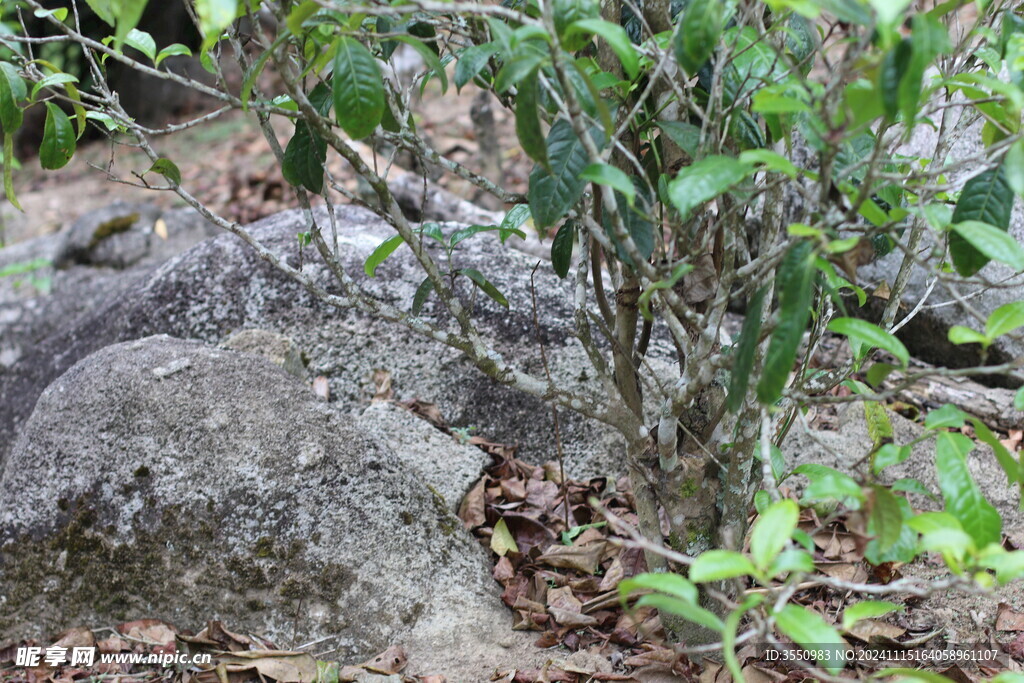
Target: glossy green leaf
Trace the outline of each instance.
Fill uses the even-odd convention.
[[[148,0],[114,0],[109,4],[113,9],[116,22],[114,41],[114,50],[121,50],[132,30],[136,28],[148,3]],[[203,0],[196,0],[196,7],[198,11]],[[236,0],[229,0],[234,4]],[[234,16],[232,13],[232,21]]]
[[[531,159],[545,168],[549,167],[545,137],[542,128],[540,117],[539,90],[537,71],[533,70],[524,78],[520,82],[517,90],[515,124],[517,136],[524,151]]]
[[[58,106],[52,102],[46,102],[47,114],[44,126],[43,138],[39,150],[39,159],[41,167],[48,170],[54,170],[64,167],[74,154],[76,147],[76,136],[71,121],[65,112]]]
[[[767,287],[762,287],[753,295],[748,303],[747,310],[737,344],[733,348],[733,363],[730,376],[727,410],[733,413],[738,412],[742,406],[748,390],[752,372],[755,352],[757,348],[761,331],[764,301],[767,291]]]
[[[996,458],[1007,477],[1007,484],[1024,486],[1024,469],[1021,464],[1007,448],[1000,441],[987,425],[977,418],[970,418],[970,422],[974,427],[977,438],[991,448]]]
[[[58,22],[64,22],[68,16],[68,10],[65,6],[60,8],[52,9],[38,9],[34,10],[33,15],[39,18],[44,18],[52,15]]]
[[[984,172],[970,179],[965,185],[958,200],[951,220],[954,225],[968,223],[972,225],[978,222],[987,224],[1004,232],[1008,229],[1013,207],[1014,194],[1001,167]],[[989,249],[998,249],[999,240],[983,229],[966,228],[966,231],[954,230],[949,237],[949,249],[957,272],[963,276],[973,275],[993,257],[981,251],[967,236],[972,236],[981,241]]]
[[[983,222],[973,221],[955,223],[952,227],[953,232],[950,237],[950,249],[953,256],[954,264],[961,275],[971,275],[982,266],[975,267],[976,263],[982,265],[989,260],[995,260],[1004,263],[1017,272],[1024,271],[1024,250],[1014,237],[1004,230]],[[954,252],[954,239],[957,235],[974,253],[968,254],[957,239],[958,249]],[[983,259],[979,259],[976,254],[982,255]]]
[[[23,119],[23,112],[18,103],[27,97],[27,89],[25,83],[14,66],[7,62],[0,62],[0,131],[12,135],[21,127]]]
[[[364,138],[372,134],[382,119],[385,106],[385,95],[382,75],[372,54],[358,41],[348,36],[337,39],[333,65],[332,86],[334,109],[339,124],[349,137],[356,140]]]
[[[692,582],[677,574],[671,573],[644,573],[620,582],[618,588],[621,601],[625,601],[633,592],[640,590],[653,590],[671,595],[695,604],[699,598],[698,590]]]
[[[950,342],[958,345],[972,343],[979,343],[986,347],[990,345],[992,341],[989,337],[972,329],[958,325],[954,325],[947,331],[947,337]]]
[[[393,40],[404,43],[411,47],[419,54],[427,68],[427,71],[433,74],[437,77],[441,85],[442,94],[446,93],[448,86],[448,79],[446,71],[440,60],[436,51],[414,36],[408,35],[398,35],[390,37]]]
[[[760,165],[759,171],[777,172],[794,179],[798,176],[798,171],[796,167],[790,160],[774,151],[766,149],[751,149],[741,153],[739,157],[739,161],[744,164],[755,165]]]
[[[133,28],[127,33],[125,40],[125,44],[139,51],[150,59],[155,61],[156,55],[156,44],[154,38],[149,33]]]
[[[835,629],[829,625],[815,612],[795,604],[788,604],[775,614],[776,624],[781,632],[798,644],[813,652],[827,651],[830,656],[817,659],[818,665],[832,673],[837,673],[845,667],[845,657],[841,656],[848,646]]]
[[[311,129],[305,120],[298,120],[294,134],[286,147],[282,167],[283,176],[292,185],[302,187],[316,194],[320,194],[323,188],[324,178],[324,168],[327,152],[327,144],[316,132]]]
[[[750,539],[750,552],[756,567],[765,571],[789,541],[792,533],[796,527],[799,515],[799,509],[796,503],[791,500],[782,500],[772,504],[755,522],[752,528]]]
[[[166,158],[158,158],[145,173],[156,173],[165,177],[175,185],[180,185],[182,179],[180,170],[174,162]]]
[[[220,35],[236,18],[238,7],[238,0],[195,0],[195,7],[199,20],[201,32],[205,38],[209,39]]]
[[[553,0],[553,14],[555,29],[565,49],[571,52],[582,50],[589,42],[588,36],[577,33],[573,35],[569,33],[570,26],[577,21],[589,19],[600,19],[600,0]]]
[[[553,270],[559,277],[564,279],[568,273],[571,263],[573,247],[576,231],[576,224],[572,221],[566,221],[559,229],[552,243],[551,250],[551,258]]]
[[[375,249],[369,256],[364,264],[364,271],[368,277],[374,277],[377,267],[393,253],[404,241],[401,235],[395,235],[385,240],[379,245]]]
[[[682,168],[669,185],[669,198],[684,220],[690,217],[693,210],[727,191],[747,178],[753,170],[751,166],[731,157],[719,156],[709,156],[689,166]]]
[[[696,158],[699,145],[701,132],[700,127],[693,124],[675,121],[658,121],[657,126],[683,151],[692,158]]]
[[[627,174],[618,168],[605,163],[597,163],[588,165],[580,174],[579,178],[595,183],[608,186],[625,196],[630,206],[634,204],[636,196],[636,192],[633,182]]]
[[[873,324],[857,318],[842,317],[833,319],[826,328],[833,332],[855,339],[868,346],[875,347],[888,351],[900,361],[904,368],[909,362],[909,352],[903,343],[893,335]]]
[[[567,31],[567,35],[571,36],[579,32],[597,35],[605,40],[619,59],[626,73],[630,79],[635,79],[639,72],[639,58],[636,50],[622,26],[600,19],[593,18],[581,20],[574,22]]]
[[[948,432],[938,432],[936,444],[936,470],[940,487],[948,512],[954,516],[979,547],[1000,541],[1002,521],[998,512],[985,498],[972,478],[967,466],[966,456],[974,447],[973,441],[961,434]]]
[[[908,446],[897,446],[891,443],[887,443],[881,445],[872,456],[872,472],[877,475],[887,467],[899,464],[905,461],[912,453],[912,449]]]
[[[813,557],[804,550],[789,549],[791,550],[785,550],[777,556],[766,573],[767,576],[773,578],[785,573],[800,572],[809,573],[814,571],[815,567]]]
[[[896,497],[886,487],[875,485],[871,487],[874,494],[874,499],[870,514],[870,518],[873,523],[874,532],[877,537],[880,552],[885,552],[895,544],[901,535],[902,523],[902,513]]]
[[[505,296],[477,270],[469,268],[465,268],[458,271],[467,277],[477,285],[486,295],[505,308],[509,308],[509,304]]]
[[[434,289],[434,283],[428,275],[418,286],[413,298],[411,311],[414,316],[418,316],[429,295]]]
[[[115,25],[116,21],[112,6],[111,0],[85,0],[88,5],[99,18],[112,27]]]
[[[653,607],[661,611],[679,616],[687,620],[720,633],[725,627],[721,619],[716,615],[692,602],[679,599],[663,594],[653,593],[641,597],[636,603],[636,607]]]
[[[59,72],[48,76],[35,83],[30,94],[30,99],[36,100],[38,94],[42,89],[55,86],[78,82],[78,78],[70,74]]]
[[[460,90],[477,76],[492,56],[498,52],[499,46],[495,41],[483,44],[471,46],[461,51],[458,55],[453,79],[457,89]]]
[[[934,429],[951,428],[958,429],[963,426],[967,416],[962,410],[951,404],[946,404],[935,410],[929,412],[926,416],[924,423],[925,427],[929,429]]]
[[[860,620],[877,618],[896,611],[904,611],[904,607],[895,603],[884,601],[865,600],[846,607],[843,613],[842,622],[842,628],[847,631]]]
[[[771,405],[779,399],[793,366],[797,352],[809,319],[813,299],[815,274],[814,253],[810,242],[802,240],[789,249],[779,269],[779,317],[766,354],[762,375],[757,388],[758,399],[763,403]]]
[[[724,15],[724,4],[718,0],[692,0],[683,11],[681,24],[675,35],[674,51],[678,64],[689,76],[693,76],[709,59],[718,43],[723,29]]]
[[[753,575],[758,571],[746,556],[738,552],[727,550],[709,550],[700,554],[694,561],[689,570],[689,580],[699,583],[713,582],[737,577]]]
[[[318,12],[321,8],[320,4],[312,0],[306,0],[294,6],[286,19],[286,25],[288,29],[293,35],[298,36],[303,35],[303,22],[304,22]]]
[[[1024,326],[1024,301],[1009,303],[998,307],[991,313],[986,321],[986,335],[992,340],[1014,331]]]
[[[913,48],[909,38],[905,38],[896,44],[885,56],[879,71],[879,92],[885,114],[890,121],[895,119],[900,110],[900,98],[901,84],[908,76],[908,71],[911,66]],[[920,87],[920,78],[917,83],[919,93]]]
[[[576,135],[570,122],[559,118],[548,133],[546,145],[551,172],[539,165],[535,166],[530,174],[528,194],[529,204],[535,225],[540,231],[557,223],[579,200],[586,186],[586,180],[579,178],[580,172],[587,166],[588,158],[582,142]]]

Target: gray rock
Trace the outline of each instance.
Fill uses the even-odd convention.
[[[266,360],[189,341],[152,337],[107,347],[76,364],[46,390],[16,444],[0,482],[0,638],[38,636],[75,625],[154,616],[191,629],[215,617],[241,630],[265,634],[282,648],[328,636],[342,661],[361,661],[395,643],[410,652],[410,671],[445,670],[450,660],[463,667],[461,680],[484,680],[506,651],[496,643],[508,640],[509,615],[500,604],[482,547],[466,532],[441,494],[457,499],[482,466],[484,453],[430,437],[427,426],[405,411],[377,406],[362,424],[352,425],[347,415],[317,400],[308,387]]]
[[[397,325],[316,302],[306,290],[262,261],[250,247],[231,235],[221,235],[167,262],[140,284],[116,295],[42,341],[0,378],[0,459],[43,389],[81,357],[110,344],[160,333],[218,343],[235,330],[255,328],[285,335],[296,341],[308,361],[308,372],[329,378],[332,400],[357,416],[374,394],[373,373],[380,368],[391,372],[396,399],[417,398],[437,403],[451,426],[472,427],[493,439],[521,444],[520,454],[536,463],[555,458],[554,431],[550,408],[541,401],[492,382],[454,350],[422,338]],[[457,266],[478,268],[507,296],[512,309],[506,310],[466,284],[461,293],[474,304],[482,332],[497,340],[498,351],[514,358],[536,374],[543,375],[530,301],[530,271],[536,261],[485,236],[471,241],[457,253]],[[339,245],[347,267],[367,290],[406,308],[423,276],[408,250],[400,249],[379,267],[374,280],[362,275],[362,262],[393,230],[373,214],[353,206],[338,207]],[[548,269],[540,268],[536,278],[540,331],[559,382],[587,383],[591,369],[572,334],[569,284],[559,281]],[[617,441],[604,428],[563,412],[560,420],[569,470],[577,474],[608,473],[625,467]],[[272,251],[333,289],[332,276],[309,249],[300,257],[296,234],[306,229],[300,210],[276,215],[251,226],[251,232]],[[423,314],[441,325],[448,324],[436,300],[430,299]]]
[[[111,208],[87,214],[63,232],[22,242],[0,250],[0,270],[35,263],[35,267],[28,273],[0,278],[0,375],[11,368],[23,355],[61,327],[67,327],[83,315],[96,310],[112,297],[135,286],[157,264],[216,234],[216,228],[191,209],[176,209],[161,213],[154,207],[147,205],[114,204]],[[85,248],[97,230],[101,232],[105,221],[117,221],[139,215],[126,231],[113,231],[90,250]],[[162,220],[166,233],[166,239],[152,232],[156,219]],[[113,230],[108,222],[106,230]]]
[[[248,329],[235,333],[223,342],[222,346],[228,349],[245,353],[249,353],[263,357],[281,367],[287,372],[300,379],[305,379],[306,373],[301,351],[295,342],[288,337],[284,335],[264,330]]]
[[[980,346],[976,344],[954,345],[947,338],[948,329],[957,324],[983,331],[983,325],[956,302],[961,296],[984,317],[1003,304],[1024,300],[1024,275],[1015,275],[1009,267],[992,261],[977,274],[998,285],[987,289],[977,285],[957,287],[956,294],[940,281],[929,294],[929,271],[934,270],[941,255],[940,236],[928,230],[923,241],[920,254],[927,259],[930,268],[915,267],[903,297],[905,315],[927,296],[922,310],[899,334],[914,356],[931,363],[953,367],[965,367],[980,364]],[[947,180],[957,189],[979,172],[985,149],[981,141],[981,123],[967,130],[951,144],[948,162],[967,162]],[[892,286],[903,258],[903,252],[897,249],[888,256],[860,269],[859,274],[864,283],[872,286],[884,281]],[[1024,357],[1024,336],[1019,334],[1001,337],[989,350],[987,363],[997,364]],[[901,152],[908,155],[929,158],[934,154],[937,131],[922,125]],[[1024,244],[1024,204],[1017,200],[1009,232]],[[979,381],[1006,382],[1006,378],[992,376]],[[880,311],[883,303],[873,299],[873,307]],[[1019,386],[1019,380],[1009,380],[1009,386]]]

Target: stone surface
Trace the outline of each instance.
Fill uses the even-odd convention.
[[[238,330],[256,328],[285,335],[295,341],[307,359],[310,376],[327,376],[333,402],[357,416],[374,394],[373,373],[379,369],[390,371],[396,399],[418,398],[437,403],[452,427],[473,427],[491,439],[520,443],[520,455],[537,463],[556,457],[551,409],[541,401],[492,382],[455,351],[418,336],[397,325],[316,302],[306,290],[258,258],[254,251],[232,235],[222,235],[166,262],[142,282],[116,294],[39,342],[14,366],[0,376],[0,460],[43,389],[76,361],[106,345],[159,333],[217,343]],[[456,253],[456,267],[477,267],[506,295],[512,306],[507,311],[470,287],[462,292],[474,304],[480,327],[499,350],[539,376],[543,374],[530,301],[530,272],[537,260],[501,246],[492,236],[479,236]],[[406,308],[423,276],[408,250],[400,249],[379,267],[374,280],[362,275],[362,262],[393,230],[369,212],[352,206],[338,207],[339,247],[348,268],[369,291]],[[569,286],[542,267],[536,275],[539,325],[555,378],[563,384],[587,383],[592,369],[572,336]],[[561,430],[569,470],[580,475],[603,474],[624,468],[619,442],[600,426],[561,411]],[[279,255],[327,286],[333,287],[331,275],[308,247],[300,258],[296,234],[306,229],[300,210],[275,215],[250,227],[253,235]],[[435,299],[429,299],[423,314],[442,325],[448,325]]]
[[[232,335],[224,341],[222,346],[227,349],[252,354],[263,357],[281,367],[287,372],[300,379],[306,379],[306,371],[301,352],[297,344],[287,336],[277,333],[256,329],[246,329]]]
[[[346,414],[317,400],[309,387],[262,358],[161,336],[109,346],[77,363],[46,390],[18,440],[0,482],[0,638],[36,636],[73,625],[99,625],[139,617],[157,617],[190,629],[216,617],[236,628],[265,634],[283,648],[329,636],[321,648],[337,647],[340,659],[361,661],[396,643],[410,652],[410,672],[461,670],[461,680],[484,680],[507,651],[499,643],[523,645],[508,632],[509,617],[497,597],[484,552],[452,513],[452,505],[481,468],[485,453],[433,437],[428,426],[400,408],[376,406],[355,426]]]
[[[116,203],[110,207],[86,214],[62,232],[19,243],[0,250],[0,270],[37,261],[39,266],[24,275],[0,277],[0,376],[8,371],[22,356],[60,328],[72,326],[80,317],[100,309],[111,297],[135,287],[155,265],[216,234],[216,229],[192,209],[177,209],[161,212],[151,205]],[[124,227],[124,221],[138,215],[125,230],[111,232],[91,248],[87,248],[97,231],[111,230],[111,225]],[[166,231],[166,239],[152,232],[157,219],[162,220]],[[7,449],[0,445],[0,454]]]
[[[914,356],[928,362],[951,367],[964,367],[979,364],[979,348],[978,344],[954,345],[948,341],[947,330],[954,325],[964,325],[982,331],[984,326],[958,303],[958,297],[967,299],[969,305],[985,318],[999,306],[1011,302],[1024,300],[1024,275],[1015,275],[1009,267],[992,261],[977,274],[998,285],[983,291],[980,285],[956,286],[956,293],[944,282],[937,282],[930,293],[928,271],[918,265],[914,270],[903,297],[905,314],[924,300],[924,308],[899,334]],[[962,162],[962,166],[947,179],[958,191],[967,180],[979,172],[984,155],[980,123],[969,128],[951,144],[948,159],[949,163]],[[873,286],[883,281],[892,285],[903,258],[903,251],[896,249],[886,257],[859,269],[862,284]],[[1001,363],[1024,357],[1024,336],[1017,334],[1001,337],[989,350],[988,363]],[[921,126],[901,153],[929,159],[934,154],[937,132],[928,126]],[[1024,245],[1024,205],[1018,200],[1012,217],[1010,232]],[[941,256],[941,237],[929,229],[923,239],[920,255],[925,258],[936,246]],[[940,260],[937,255],[928,261],[934,266]],[[873,304],[880,312],[882,303],[874,299]],[[1006,382],[1005,378],[993,377],[988,380]]]

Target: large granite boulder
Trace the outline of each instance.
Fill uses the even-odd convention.
[[[61,232],[21,242],[0,250],[0,273],[11,273],[0,279],[0,376],[24,355],[58,329],[67,326],[79,317],[100,307],[112,296],[133,286],[157,265],[198,243],[217,235],[217,228],[192,209],[175,209],[164,211],[151,204],[116,202],[106,207],[84,214]]]
[[[254,250],[232,235],[221,235],[169,260],[146,278],[118,292],[39,342],[0,377],[0,461],[43,389],[79,359],[110,344],[161,333],[219,344],[238,330],[257,329],[288,336],[299,346],[310,376],[328,377],[332,402],[355,415],[361,413],[374,393],[374,371],[389,371],[396,399],[418,398],[437,403],[452,427],[473,427],[492,439],[521,444],[520,455],[539,463],[556,457],[551,410],[541,401],[490,381],[456,351],[414,334],[401,326],[318,302],[304,288],[259,258]],[[505,309],[465,284],[464,297],[473,304],[482,331],[497,342],[497,350],[542,376],[544,372],[537,342],[530,292],[530,273],[537,259],[503,246],[486,234],[465,243],[455,256],[457,266],[481,270],[508,298],[512,308]],[[375,215],[358,207],[338,206],[338,248],[350,273],[369,291],[406,308],[423,276],[408,249],[400,249],[379,267],[373,280],[362,274],[364,259],[394,231]],[[537,312],[553,375],[563,386],[588,382],[593,373],[573,334],[570,284],[559,281],[546,267],[536,274]],[[619,443],[605,428],[563,412],[560,428],[570,470],[578,474],[607,473],[624,467]],[[249,229],[270,251],[336,292],[333,277],[309,246],[301,252],[296,234],[308,229],[302,211],[289,211],[258,222]],[[440,325],[449,324],[436,300],[430,299],[423,314]],[[326,225],[326,211],[319,210],[317,218]]]
[[[484,680],[508,645],[523,644],[508,631],[509,616],[499,602],[484,552],[452,512],[488,457],[479,449],[462,446],[402,409],[376,405],[355,425],[345,413],[318,400],[309,387],[266,359],[160,335],[106,347],[75,364],[43,393],[11,452],[0,482],[0,640],[44,635],[74,625],[97,625],[141,617],[156,617],[193,629],[213,618],[270,638],[282,648],[325,637],[343,660],[360,660],[396,643],[408,648],[411,671],[462,671],[463,680]]]

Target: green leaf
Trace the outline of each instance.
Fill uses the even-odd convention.
[[[963,426],[967,416],[964,412],[955,406],[950,404],[946,404],[936,410],[929,412],[926,416],[924,423],[925,427],[929,429],[936,429],[951,428],[958,429]]]
[[[953,232],[950,236],[950,249],[957,271],[964,276],[974,275],[988,260],[995,260],[1006,264],[1018,272],[1024,271],[1024,250],[1012,235],[1004,230],[979,221],[967,221],[954,224],[952,228]],[[962,239],[954,241],[957,236]]]
[[[551,250],[551,260],[554,271],[559,277],[563,279],[567,276],[571,263],[574,240],[577,226],[573,221],[566,221],[559,229],[552,243]]]
[[[565,119],[558,119],[548,133],[546,144],[551,172],[539,165],[535,166],[530,174],[528,194],[529,204],[536,228],[543,230],[557,223],[581,197],[586,185],[586,180],[580,179],[579,174],[587,166],[588,158],[582,142],[576,135],[570,122]],[[594,130],[591,137],[596,137]]]
[[[658,593],[653,593],[641,597],[636,603],[636,607],[650,606],[667,613],[674,614],[692,622],[720,633],[725,627],[723,622],[718,616],[704,608],[698,606],[693,602],[682,600]]]
[[[899,540],[902,528],[902,513],[897,498],[887,488],[873,484],[874,500],[870,515],[871,520],[874,526],[874,532],[877,537],[880,552],[884,553]]]
[[[653,316],[650,311],[650,301],[656,291],[661,290],[672,289],[687,274],[693,270],[692,264],[686,263],[679,263],[674,267],[672,272],[667,278],[654,282],[643,291],[638,300],[638,306],[643,317],[648,320],[653,320]]]
[[[13,186],[13,169],[15,165],[14,148],[14,134],[4,134],[3,177],[6,199],[18,210],[23,211],[16,197]]]
[[[27,89],[24,81],[19,75],[17,70],[12,64],[5,62],[0,62],[0,131],[8,135],[12,135],[21,127],[23,119],[23,111],[18,103],[27,97]]]
[[[677,61],[686,74],[692,77],[710,58],[721,36],[724,19],[724,4],[718,0],[693,0],[684,8],[682,22],[676,34],[674,50]]]
[[[114,50],[121,50],[131,31],[136,28],[148,3],[148,0],[115,0],[111,3],[116,19],[116,24],[114,40]],[[202,0],[197,0],[197,11]],[[236,0],[231,0],[232,4]],[[234,16],[232,13],[232,21]]]
[[[568,30],[573,23],[580,20],[600,18],[600,0],[554,0],[553,5],[553,14],[555,29],[565,49],[571,52],[581,51],[590,42],[586,36],[576,35],[569,35]]]
[[[1013,144],[1008,150],[1004,158],[1003,165],[1004,170],[1008,184],[1016,195],[1024,197],[1024,138]]]
[[[912,0],[869,0],[869,3],[875,11],[879,24],[886,26],[891,26],[902,17],[904,10],[910,5]]]
[[[41,167],[48,170],[55,170],[64,167],[74,154],[76,147],[76,136],[70,119],[59,106],[51,102],[46,102],[47,114],[44,126],[44,132],[39,151],[39,159]]]
[[[515,127],[517,135],[525,153],[535,162],[547,168],[549,164],[545,139],[540,120],[539,89],[536,69],[532,70],[519,84],[516,97]]]
[[[327,153],[327,143],[309,125],[306,121],[300,119],[296,124],[295,133],[286,147],[282,165],[282,173],[285,179],[294,186],[300,186],[316,194],[320,194],[323,188],[324,176],[324,165]]]
[[[750,149],[739,154],[739,161],[744,164],[756,165],[759,164],[763,166],[757,170],[781,173],[793,179],[797,177],[798,171],[795,165],[787,158],[771,150],[765,149]]]
[[[699,583],[703,583],[756,574],[757,570],[747,557],[740,553],[727,550],[709,550],[699,555],[694,561],[689,570],[689,580]]]
[[[30,99],[35,100],[40,90],[58,85],[63,85],[69,83],[76,83],[79,79],[73,75],[61,72],[57,72],[49,75],[34,84],[31,92]]]
[[[981,222],[1005,232],[1009,227],[1013,206],[1014,195],[1001,166],[984,172],[970,179],[965,185],[958,200],[951,221],[954,224]],[[963,276],[973,275],[979,270],[993,257],[980,251],[977,245],[972,244],[966,235],[955,227],[949,238],[949,249],[958,273]],[[972,232],[972,228],[967,228],[967,233],[976,234],[984,242],[989,234],[982,230]],[[990,248],[997,248],[996,243],[989,241],[985,244]]]
[[[414,316],[418,316],[429,295],[434,289],[434,283],[428,275],[418,286],[413,298],[412,307],[411,311]]]
[[[573,22],[567,31],[567,36],[572,36],[579,32],[598,35],[605,40],[619,59],[626,73],[630,79],[635,79],[639,72],[639,57],[626,32],[622,26],[600,19],[586,19]]]
[[[286,26],[291,33],[296,36],[300,36],[304,33],[302,24],[320,10],[320,5],[313,0],[305,0],[292,9],[286,20]]]
[[[458,271],[462,274],[466,276],[478,286],[489,297],[505,308],[509,308],[509,304],[504,295],[477,270],[469,268],[465,268]]]
[[[364,271],[368,277],[374,277],[376,268],[394,252],[404,241],[401,235],[395,235],[380,243],[367,259],[364,265]]]
[[[972,343],[979,343],[986,347],[990,345],[993,340],[987,336],[976,331],[970,328],[958,325],[954,325],[948,330],[947,337],[950,342],[958,345]]]
[[[434,74],[439,79],[441,86],[442,94],[446,93],[448,85],[448,80],[446,70],[442,65],[437,53],[429,47],[422,41],[410,35],[399,35],[390,37],[393,40],[402,42],[410,46],[420,55],[428,69],[429,72]]]
[[[887,467],[899,464],[905,461],[912,453],[911,447],[907,446],[897,446],[891,443],[887,443],[880,446],[872,455],[872,472],[877,475]]]
[[[491,548],[498,556],[503,557],[509,552],[518,553],[519,549],[504,519],[500,518],[494,527],[490,545]]]
[[[531,216],[530,210],[528,204],[517,204],[509,210],[503,219],[500,228],[503,231],[513,231],[521,227]],[[503,237],[502,242],[505,242]]]
[[[913,55],[913,48],[909,38],[905,38],[896,44],[885,56],[879,71],[879,91],[886,117],[891,121],[895,119],[900,110],[900,98],[901,84],[908,75]],[[920,88],[920,79],[917,80],[918,92]]]
[[[1008,485],[1019,485],[1024,486],[1024,472],[1021,465],[1013,455],[999,440],[986,424],[973,416],[970,420],[975,429],[977,437],[991,448],[997,460],[1007,476]]]
[[[797,524],[799,513],[799,509],[796,503],[790,500],[782,500],[772,504],[755,522],[752,529],[750,541],[750,553],[757,568],[765,571],[789,541],[791,535]]]
[[[626,197],[629,206],[633,206],[636,198],[636,190],[633,182],[627,174],[618,168],[608,164],[594,163],[586,167],[580,174],[580,178],[597,184],[609,186]]]
[[[1013,404],[1015,409],[1019,411],[1024,411],[1024,387],[1019,388],[1014,396]]]
[[[998,512],[984,497],[973,480],[967,467],[966,456],[973,448],[973,442],[961,434],[940,431],[937,436],[936,449],[936,468],[939,484],[946,506],[946,510],[956,518],[978,547],[983,547],[991,543],[998,543],[1000,539],[1002,520]]]
[[[160,50],[155,59],[155,65],[159,66],[162,61],[172,56],[184,56],[191,57],[193,53],[189,47],[179,43],[174,43]]]
[[[204,37],[208,39],[219,36],[235,19],[237,15],[238,5],[238,0],[195,0],[195,8],[199,18],[200,29]]]
[[[895,603],[884,601],[865,600],[849,606],[843,611],[842,626],[843,630],[848,630],[860,620],[880,617],[895,611],[904,611],[904,607]]]
[[[526,238],[525,233],[517,228],[510,228],[502,226],[488,225],[474,225],[454,231],[449,239],[449,247],[453,248],[463,241],[475,235],[486,232],[498,232],[502,243],[513,233],[522,239]]]
[[[155,60],[156,56],[156,44],[154,39],[149,33],[133,28],[127,34],[125,40],[126,45],[135,49],[142,53],[151,60]]]
[[[813,558],[809,553],[803,550],[790,549],[781,552],[766,573],[768,577],[773,578],[782,574],[786,574],[794,572],[802,572],[809,573],[814,571],[815,567]]]
[[[849,647],[835,629],[829,625],[815,612],[794,604],[787,604],[783,609],[775,614],[776,623],[781,632],[798,644],[813,652],[820,651],[830,652],[831,656],[817,660],[819,665],[832,673],[837,673],[845,667],[845,658],[840,656],[838,651],[844,651]]]
[[[695,604],[698,600],[698,590],[692,582],[677,574],[671,573],[644,573],[625,580],[619,583],[619,589],[620,601],[624,601],[634,592],[640,590],[653,590],[668,594]]]
[[[166,158],[158,158],[145,173],[153,172],[163,176],[169,180],[175,185],[181,185],[181,174],[180,170],[174,162]]]
[[[492,56],[498,52],[499,46],[494,41],[480,45],[474,45],[462,50],[458,55],[454,75],[454,82],[458,90],[474,79]]]
[[[340,37],[335,44],[336,50],[333,64],[332,87],[335,114],[342,129],[354,140],[362,139],[373,133],[383,117],[385,105],[385,95],[382,75],[372,54],[358,41],[349,37]]]
[[[896,481],[890,487],[892,491],[896,491],[917,494],[935,500],[938,498],[926,488],[919,480],[912,478],[904,478]]]
[[[692,158],[696,158],[699,145],[701,132],[700,127],[693,124],[674,121],[658,121],[657,126],[683,151]]]
[[[729,390],[727,402],[727,411],[737,413],[742,406],[747,392],[753,367],[754,357],[761,331],[764,300],[767,292],[767,286],[761,288],[750,298],[738,342],[733,349],[733,363],[730,376]]]
[[[797,351],[808,322],[814,293],[815,258],[811,242],[801,241],[789,249],[779,269],[780,301],[778,323],[773,333],[765,359],[763,372],[757,388],[758,399],[763,403],[771,405],[779,399],[795,360]]]
[[[900,361],[904,368],[909,362],[909,353],[904,344],[892,334],[885,331],[873,324],[860,319],[847,317],[833,319],[829,324],[827,329],[831,331],[859,341],[864,344],[888,351]]]
[[[747,178],[752,171],[752,167],[733,158],[722,156],[709,156],[681,170],[669,185],[669,198],[684,220],[688,218],[693,210],[720,195]]]
[[[53,16],[58,22],[64,22],[68,15],[68,9],[63,7],[61,8],[47,10],[45,9],[36,9],[33,13],[35,17],[42,18]]]
[[[85,0],[88,5],[99,18],[112,27],[116,24],[116,19],[112,9],[110,0]]]
[[[989,316],[986,322],[986,335],[993,340],[1024,326],[1024,300],[1003,305],[995,309]]]

